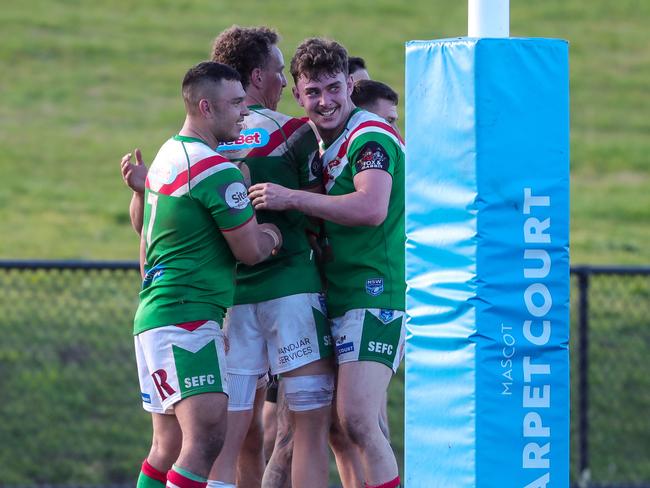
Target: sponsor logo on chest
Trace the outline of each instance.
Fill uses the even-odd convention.
[[[341,175],[348,163],[347,156],[340,157],[336,156],[332,158],[327,156],[337,154],[333,151],[328,151],[322,156],[323,166],[323,181],[328,192],[332,187],[336,179]]]
[[[230,151],[246,149],[251,149],[264,146],[269,143],[270,137],[269,132],[262,128],[251,128],[242,130],[238,139],[234,141],[221,143],[218,147],[218,151]]]

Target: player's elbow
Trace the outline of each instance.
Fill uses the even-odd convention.
[[[387,209],[380,207],[375,206],[367,209],[363,214],[360,219],[359,225],[369,226],[376,227],[382,224],[385,220],[387,216]]]
[[[234,254],[237,260],[245,265],[252,266],[265,260],[269,255],[269,251],[265,249],[263,243],[259,241],[255,242],[254,241],[249,243],[249,245],[242,249],[243,248],[238,249]]]
[[[268,256],[263,253],[262,249],[258,249],[252,250],[235,255],[235,258],[240,262],[246,265],[251,266],[259,263],[264,260]]]

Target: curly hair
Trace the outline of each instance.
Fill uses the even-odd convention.
[[[348,55],[346,49],[340,44],[335,41],[318,38],[309,38],[302,43],[297,49],[291,61],[290,70],[295,83],[301,75],[312,80],[318,80],[322,74],[333,75],[340,73],[348,74]]]
[[[267,59],[271,52],[271,47],[279,42],[279,34],[268,27],[242,27],[234,25],[224,31],[215,38],[212,48],[212,61],[229,65],[239,72],[244,90],[249,85],[251,72],[256,68],[262,68],[266,65]]]

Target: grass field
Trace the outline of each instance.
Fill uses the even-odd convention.
[[[416,0],[406,3],[384,0],[305,2],[158,0],[96,2],[28,0],[4,5],[0,19],[0,94],[0,169],[4,183],[0,187],[0,258],[26,258],[135,259],[137,246],[126,211],[130,195],[119,178],[118,165],[120,155],[138,145],[150,161],[162,142],[181,126],[183,111],[179,93],[180,80],[187,67],[207,57],[213,36],[230,24],[274,26],[283,34],[282,47],[287,64],[297,43],[309,36],[331,36],[343,43],[353,55],[365,56],[372,76],[393,85],[403,96],[404,72],[404,41],[453,37],[466,34],[466,1]],[[595,0],[511,1],[511,34],[524,37],[558,37],[570,40],[571,80],[571,250],[573,263],[649,264],[650,260],[650,161],[650,98],[647,94],[650,71],[650,2]],[[19,378],[14,381],[59,382],[72,390],[85,362],[46,334],[33,339],[65,363],[71,378]],[[142,436],[129,437],[114,433],[117,446],[98,446],[119,468],[125,467],[120,444],[141,452]],[[27,433],[30,449],[40,449],[47,438],[37,434],[49,431],[74,441],[87,433],[79,424],[74,436],[57,431],[54,424],[35,424]],[[391,416],[400,419],[403,384],[396,380],[390,398]],[[299,116],[300,112],[287,89],[280,109]],[[89,410],[89,399],[79,392],[68,400]],[[28,397],[31,403],[46,404],[49,390]],[[401,453],[401,423],[394,422],[396,449]],[[62,479],[75,463],[61,459]],[[58,421],[67,422],[64,405],[57,408]],[[61,291],[59,303],[77,303]],[[17,465],[15,458],[1,458],[2,465]],[[6,375],[0,375],[0,385],[10,386]],[[87,472],[80,479],[89,479],[97,473]],[[112,419],[110,411],[96,413]],[[45,314],[41,320],[52,320],[53,315]],[[105,472],[106,480],[118,476]]]
[[[336,0],[320,4],[292,0],[283,2],[154,1],[92,2],[32,0],[5,5],[0,19],[0,62],[2,66],[0,118],[0,164],[4,181],[0,191],[0,258],[52,258],[133,259],[136,248],[125,210],[129,197],[118,176],[119,157],[139,144],[149,161],[166,138],[177,131],[182,121],[182,105],[178,94],[180,79],[188,66],[207,57],[212,37],[230,24],[269,24],[281,31],[286,62],[297,44],[306,37],[316,35],[332,36],[346,45],[351,53],[366,57],[372,75],[403,91],[405,40],[454,37],[466,34],[466,3],[462,2],[422,0],[400,3],[389,0],[348,2]],[[650,192],[646,191],[650,183],[650,97],[646,95],[650,71],[650,39],[647,28],[650,18],[650,2],[595,0],[587,3],[582,0],[512,1],[511,35],[557,37],[569,39],[571,67],[572,263],[650,263]],[[291,113],[300,114],[287,89],[280,108]]]

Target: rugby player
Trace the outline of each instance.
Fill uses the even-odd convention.
[[[353,88],[351,99],[356,106],[373,113],[384,119],[397,131],[397,122],[398,118],[397,107],[399,99],[398,94],[389,86],[379,81],[367,79],[356,81]]]
[[[327,433],[334,385],[332,367],[328,358],[333,354],[331,335],[326,319],[319,275],[305,233],[310,223],[299,210],[282,213],[259,211],[259,220],[275,222],[282,229],[284,245],[275,257],[257,266],[238,265],[235,305],[229,312],[224,326],[230,345],[227,361],[230,384],[229,428],[225,447],[211,474],[211,486],[231,486],[235,480],[235,463],[251,419],[257,379],[270,368],[273,374],[282,374],[287,404],[292,417],[295,447],[290,478],[294,487],[326,487],[328,470]],[[266,28],[244,28],[233,26],[214,39],[213,59],[234,67],[241,75],[250,112],[244,121],[245,128],[237,141],[220,145],[217,151],[235,162],[245,162],[253,182],[273,181],[291,188],[321,191],[321,168],[316,137],[307,122],[275,111],[286,81],[283,74],[284,62],[276,33]],[[129,154],[122,160],[122,173],[127,184],[136,190],[144,167],[136,150],[136,165],[131,164]],[[273,479],[287,477],[288,464],[280,460],[282,452],[278,448],[264,475],[264,485],[275,486]],[[130,208],[133,225],[137,230],[141,212],[142,198],[135,193]],[[251,472],[245,468],[239,472]]]
[[[348,57],[348,65],[349,75],[351,76],[354,83],[361,80],[369,80],[370,78],[369,74],[367,70],[365,60],[360,57]]]
[[[351,98],[354,104],[358,107],[373,113],[386,120],[398,134],[397,120],[398,120],[397,106],[399,101],[399,95],[389,86],[379,81],[367,79],[355,82]],[[387,412],[387,399],[385,394],[385,398],[382,403],[379,420],[382,431],[390,442],[390,433]]]
[[[343,430],[360,451],[366,486],[388,488],[399,486],[397,463],[389,443],[379,427],[379,412],[389,381],[403,357],[405,289],[404,250],[404,148],[399,136],[385,120],[369,112],[356,108],[350,97],[354,84],[348,73],[347,51],[337,42],[313,38],[305,41],[298,48],[291,62],[291,71],[295,84],[293,94],[319,132],[326,195],[318,194],[287,188],[273,183],[255,183],[248,192],[256,210],[300,210],[308,215],[324,219],[326,231],[334,257],[324,265],[328,286],[327,307],[336,344],[338,368],[336,411]]]
[[[320,280],[305,232],[311,226],[303,213],[295,210],[281,213],[260,210],[257,215],[261,222],[274,222],[282,231],[284,243],[280,252],[269,260],[256,266],[238,265],[235,304],[229,311],[224,328],[231,346],[227,362],[229,375],[237,384],[246,385],[231,402],[247,413],[252,412],[253,388],[258,376],[270,370],[274,374],[281,374],[287,405],[292,418],[294,446],[290,477],[294,488],[327,487],[328,465],[327,437],[334,384],[330,358],[333,353],[330,331],[325,317]],[[220,34],[214,41],[212,59],[230,65],[240,73],[250,111],[240,140],[219,146],[219,152],[230,160],[245,163],[249,169],[252,183],[272,181],[290,188],[321,192],[321,168],[316,138],[308,122],[275,111],[286,82],[283,72],[285,66],[277,33],[265,27],[247,28],[233,26]],[[276,463],[272,457],[264,476],[265,485],[275,486],[275,478],[286,476],[286,463]],[[237,422],[228,433],[235,457],[248,428],[248,422]],[[212,473],[224,482],[223,474],[233,462],[225,459],[225,453],[218,460]]]
[[[187,116],[179,134],[169,139],[159,151],[146,178],[144,221],[141,237],[143,280],[140,302],[134,321],[135,346],[143,408],[152,414],[153,438],[151,449],[143,464],[137,484],[138,488],[170,487],[181,488],[198,488],[207,486],[207,476],[224,442],[227,421],[228,383],[225,373],[225,344],[220,325],[226,310],[232,304],[234,292],[233,274],[236,260],[252,265],[265,259],[282,245],[281,233],[274,224],[258,224],[246,193],[243,175],[236,166],[215,152],[218,141],[232,141],[239,137],[244,118],[249,114],[239,74],[227,65],[205,61],[193,67],[185,75],[181,86]]]

